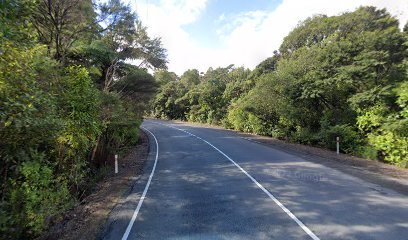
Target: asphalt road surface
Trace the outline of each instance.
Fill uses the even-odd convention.
[[[146,120],[142,126],[149,135],[150,151],[144,173],[136,182],[131,192],[122,203],[112,213],[103,239],[303,239],[375,239],[408,240],[408,196],[393,191],[327,167],[275,149],[243,139],[233,132],[192,126],[157,120]]]

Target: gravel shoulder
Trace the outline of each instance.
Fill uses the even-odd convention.
[[[41,239],[54,240],[52,239],[67,240],[90,239],[98,239],[104,229],[107,220],[111,212],[117,204],[121,203],[125,197],[130,191],[133,184],[143,172],[149,149],[149,144],[147,135],[141,130],[139,144],[131,149],[125,157],[119,160],[119,173],[115,175],[111,175],[100,181],[95,187],[93,193],[88,196],[77,206],[62,217],[57,223],[52,226],[47,234]]]
[[[171,121],[175,123],[179,123],[191,126],[195,126],[220,130],[236,135],[249,141],[255,142],[266,145],[285,152],[296,155],[306,160],[324,165],[328,167],[333,168],[342,172],[372,183],[378,185],[378,191],[381,191],[381,188],[386,188],[391,189],[401,194],[408,195],[408,169],[405,169],[395,166],[377,161],[365,159],[346,154],[340,154],[338,155],[334,152],[326,149],[293,143],[289,143],[284,141],[269,137],[252,134],[244,133],[238,131],[225,129],[219,126],[215,126],[207,124],[185,122],[181,121]]]

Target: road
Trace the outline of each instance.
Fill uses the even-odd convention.
[[[155,120],[145,120],[142,126],[149,135],[150,143],[150,152],[144,173],[136,182],[130,194],[112,213],[103,239],[345,239],[393,239],[408,240],[408,196],[404,195],[330,168],[275,149],[271,147],[249,141],[238,136],[234,132]]]

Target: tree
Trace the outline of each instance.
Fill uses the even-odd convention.
[[[46,44],[48,47],[48,53],[56,59],[60,61],[65,62],[68,52],[74,43],[79,39],[84,37],[97,27],[95,22],[96,18],[96,14],[93,9],[92,1],[90,0],[83,1],[77,0],[43,0],[38,1],[37,8],[32,15],[32,22],[38,34],[40,42]]]
[[[249,69],[245,69],[244,67],[239,67],[241,68],[235,68],[230,71],[227,78],[231,79],[226,85],[225,92],[224,90],[223,97],[226,102],[230,103],[235,100],[236,100],[245,93],[249,91],[250,88],[251,90],[251,84],[250,80],[251,72]]]
[[[319,16],[308,19],[286,37],[281,47],[282,57],[277,66],[275,80],[270,82],[272,89],[276,89],[280,96],[284,97],[289,106],[285,105],[285,111],[281,111],[283,119],[293,119],[293,128],[296,134],[302,134],[302,131],[314,133],[318,133],[322,128],[347,123],[354,124],[355,114],[348,104],[349,99],[357,94],[391,84],[401,78],[401,73],[398,66],[402,61],[403,39],[398,29],[398,22],[383,10],[377,10],[371,7],[361,8],[352,13],[347,13],[338,17]]]
[[[147,110],[149,101],[157,91],[158,85],[153,76],[151,75],[145,70],[132,65],[126,65],[126,71],[122,74],[124,75],[118,82],[115,86],[114,90],[119,94],[121,99],[130,104],[133,111],[142,114]]]
[[[335,16],[316,15],[302,22],[286,36],[278,51],[262,62],[252,71],[231,65],[224,68],[210,68],[201,77],[196,70],[187,70],[178,82],[175,75],[171,78],[163,72],[158,74],[156,78],[165,83],[156,96],[155,109],[157,117],[175,118],[221,125],[229,128],[266,135],[297,142],[321,146],[331,149],[335,147],[335,140],[338,135],[342,140],[342,151],[365,157],[377,159],[406,167],[407,145],[406,87],[407,77],[407,25],[401,33],[398,21],[385,10],[372,7],[360,7],[354,11]]]
[[[161,87],[160,90],[155,97],[153,104],[154,114],[157,117],[168,119],[185,119],[185,111],[184,107],[177,103],[176,100],[181,97],[186,93],[186,89],[184,87],[180,82],[171,81]]]
[[[178,80],[178,78],[177,74],[173,72],[169,72],[166,70],[158,70],[154,73],[154,77],[156,81],[157,81],[159,85],[163,85],[169,83],[167,82],[176,81]]]
[[[0,110],[0,176],[0,239],[28,239],[41,238],[51,219],[70,208],[85,196],[93,186],[94,178],[102,175],[99,168],[107,165],[109,156],[137,142],[143,112],[156,89],[156,83],[153,78],[144,68],[128,64],[129,59],[145,59],[154,66],[164,67],[165,56],[160,54],[165,53],[158,40],[150,40],[144,33],[136,28],[144,28],[135,22],[135,14],[128,11],[126,7],[119,9],[107,9],[124,14],[115,14],[116,19],[109,22],[109,30],[98,24],[95,12],[99,12],[93,6],[91,1],[34,0],[6,1],[0,3]],[[102,92],[108,70],[110,75],[107,90]],[[113,1],[116,7],[124,6],[120,1]]]
[[[200,75],[198,70],[196,69],[192,69],[185,71],[182,75],[179,81],[185,85],[185,86],[189,88],[200,83]]]
[[[101,4],[100,9],[101,13],[99,17],[101,22],[106,26],[102,32],[102,37],[97,46],[95,57],[101,56],[100,52],[105,52],[105,58],[101,67],[102,73],[101,82],[105,91],[109,91],[116,82],[118,72],[125,61],[134,60],[141,60],[139,67],[145,66],[149,68],[158,69],[166,68],[167,59],[166,51],[161,45],[161,40],[158,38],[150,39],[147,34],[146,28],[142,26],[141,22],[137,20],[136,14],[132,12],[131,8],[118,0],[112,0],[105,3]]]

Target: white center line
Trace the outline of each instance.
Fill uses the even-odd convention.
[[[156,153],[154,165],[153,167],[147,183],[144,190],[142,195],[130,221],[124,234],[122,238],[122,240],[127,240],[133,225],[137,217],[139,211],[145,198],[146,194],[148,190],[157,165],[159,151],[159,147],[157,139],[154,134],[150,131],[143,127],[141,127],[142,129],[146,131],[152,135],[155,141],[156,145]]]
[[[281,208],[284,212],[300,226],[304,232],[308,234],[313,240],[320,240],[305,224],[301,221],[287,208],[272,194],[264,187],[254,178],[245,170],[238,164],[222,151],[209,142],[204,139],[189,132],[183,129],[180,129],[173,126],[159,123],[156,124],[158,124],[173,128],[186,133],[203,141],[209,145],[220,153],[230,161],[238,168],[249,178],[265,193]]]

